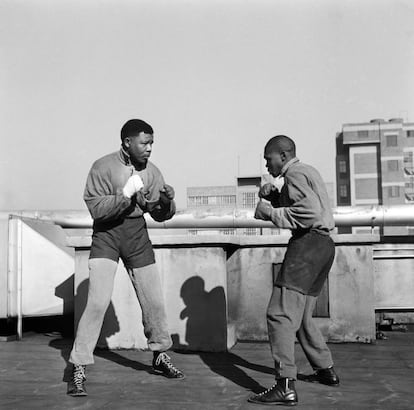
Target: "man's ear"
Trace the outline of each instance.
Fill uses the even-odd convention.
[[[130,146],[130,139],[131,138],[127,137],[123,140],[123,144],[125,148],[129,148]]]
[[[286,153],[285,151],[281,151],[280,154],[280,158],[281,156],[282,161],[286,161],[287,158]]]

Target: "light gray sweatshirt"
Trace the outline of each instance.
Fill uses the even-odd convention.
[[[284,184],[279,195],[272,200],[271,220],[277,227],[294,231],[298,230],[311,229],[323,234],[327,234],[334,229],[334,220],[325,185],[318,171],[311,166],[300,162],[298,158],[295,157],[285,164],[280,175],[284,177]]]
[[[167,207],[160,202],[160,191],[165,185],[164,179],[160,171],[152,162],[148,161],[146,168],[138,172],[132,164],[127,153],[121,147],[121,150],[107,155],[95,161],[88,175],[84,193],[84,199],[91,215],[95,223],[107,222],[128,217],[128,218],[141,217],[145,212],[149,212],[153,219],[160,222],[172,218],[176,209],[174,200]],[[145,196],[139,194],[130,199],[124,196],[122,191],[128,179],[133,173],[137,173],[141,178],[144,184],[144,188]]]

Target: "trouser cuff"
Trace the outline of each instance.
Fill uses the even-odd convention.
[[[173,344],[171,338],[169,338],[169,339],[158,342],[150,342],[148,343],[148,347],[151,351],[156,352],[161,352],[166,351],[171,348]]]

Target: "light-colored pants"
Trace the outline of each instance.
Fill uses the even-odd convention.
[[[110,302],[113,290],[115,275],[118,263],[112,260],[104,258],[89,259],[89,286],[87,304],[79,322],[76,336],[69,360],[72,364],[88,365],[94,363],[93,354],[102,326],[105,314]],[[145,335],[147,339],[149,349],[153,351],[164,351],[169,349],[172,343],[168,328],[159,273],[155,263],[141,268],[127,269],[141,307]]]
[[[297,375],[297,369],[294,356],[295,346],[295,336],[297,336],[299,342],[307,358],[314,369],[322,369],[327,368],[333,365],[331,353],[325,342],[324,338],[312,317],[317,297],[313,296],[308,296],[293,290],[283,287],[274,286],[272,296],[270,300],[267,312],[267,317],[268,331],[272,354],[275,364],[276,378],[285,377],[296,379]]]

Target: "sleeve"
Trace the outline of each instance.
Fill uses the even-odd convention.
[[[319,199],[309,183],[308,178],[302,173],[297,172],[285,177],[286,188],[292,205],[284,206],[272,209],[271,216],[272,222],[278,227],[284,229],[303,229],[310,228],[317,220],[321,212],[321,207]]]
[[[125,214],[128,209],[133,207],[132,201],[124,196],[121,187],[116,193],[112,193],[111,185],[104,172],[94,165],[90,171],[87,180],[84,193],[84,199],[92,217],[97,222],[105,222],[113,220]]]

